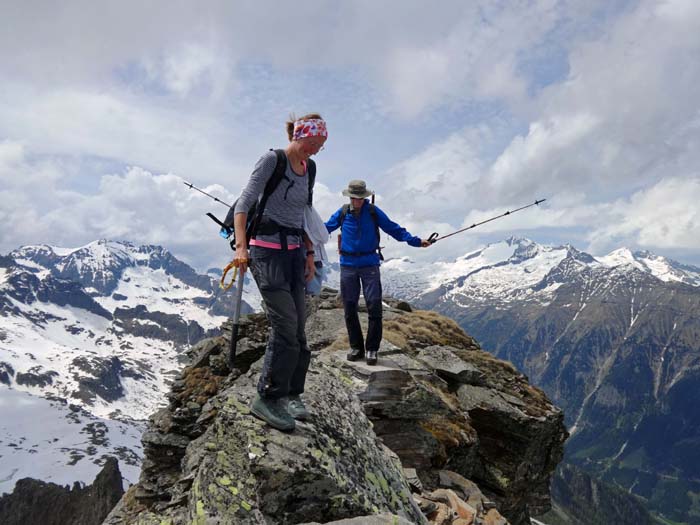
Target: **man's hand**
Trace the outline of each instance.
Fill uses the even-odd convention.
[[[310,282],[314,277],[315,273],[314,254],[310,253],[306,255],[305,274],[306,276],[305,281],[306,283]]]
[[[247,247],[241,247],[236,249],[236,254],[234,258],[234,266],[238,268],[241,275],[245,273],[247,269],[249,261],[249,255]]]
[[[426,248],[432,245],[433,244],[429,241],[424,239],[421,239],[421,246],[422,248]]]

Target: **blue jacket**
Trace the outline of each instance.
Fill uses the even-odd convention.
[[[381,263],[376,249],[378,244],[375,226],[369,207],[369,200],[365,198],[365,203],[360,210],[359,219],[352,212],[348,212],[343,222],[341,231],[342,235],[341,251],[353,253],[367,253],[363,255],[340,255],[340,266],[364,267],[371,266],[377,266]],[[375,205],[378,227],[398,241],[405,242],[414,247],[420,247],[421,239],[411,234],[404,228],[392,221],[388,217],[380,208]],[[339,228],[342,211],[342,206],[331,217],[325,224],[329,234]]]

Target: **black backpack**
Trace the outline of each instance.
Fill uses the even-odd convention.
[[[339,238],[339,252],[341,255],[352,256],[360,256],[378,253],[380,260],[384,260],[380,244],[380,232],[378,222],[378,217],[374,203],[366,203],[369,207],[369,211],[375,226],[375,228],[377,243],[375,250],[368,252],[347,252],[340,249],[341,240]],[[342,225],[348,213],[350,213],[351,208],[351,204],[345,204],[341,209],[341,213],[339,219],[341,234],[342,236]]]
[[[275,149],[276,159],[276,165],[272,175],[268,181],[261,196],[249,209],[247,214],[246,231],[246,240],[248,245],[251,238],[255,236],[260,226],[268,198],[275,190],[283,179],[289,181],[289,177],[286,175],[287,159],[284,149]],[[206,214],[220,226],[220,235],[225,238],[230,240],[230,246],[234,251],[236,242],[234,224],[235,209],[238,199],[237,199],[230,208],[223,222],[210,213]],[[316,169],[315,163],[312,159],[308,159],[308,164],[307,168],[308,176],[308,199],[307,203],[310,207],[313,202],[313,188],[315,183]]]

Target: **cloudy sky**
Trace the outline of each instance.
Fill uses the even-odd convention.
[[[450,259],[482,244],[516,234],[544,243],[569,243],[597,255],[622,246],[649,250],[692,264],[700,264],[700,1],[674,0],[385,1],[371,0],[268,2],[262,0],[137,2],[0,0],[0,254],[22,245],[44,243],[73,248],[103,237],[162,245],[199,269],[226,264],[231,251],[204,213],[226,209],[184,186],[185,179],[232,203],[263,151],[286,145],[284,122],[291,113],[320,112],[328,122],[330,136],[325,150],[318,155],[317,208],[326,217],[343,203],[340,192],[351,178],[364,178],[377,193],[377,204],[416,235],[442,234],[546,197],[546,203],[418,251],[388,240],[386,254]]]

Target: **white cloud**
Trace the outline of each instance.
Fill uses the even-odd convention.
[[[466,212],[466,208],[472,200],[469,194],[475,184],[481,177],[484,167],[480,157],[479,143],[487,139],[487,135],[479,130],[466,130],[465,132],[451,135],[444,141],[429,147],[424,151],[400,163],[388,171],[379,182],[378,193],[393,207],[403,209],[407,213],[415,213],[419,218],[455,222]]]
[[[692,178],[671,177],[660,181],[650,188],[637,192],[630,197],[610,204],[605,223],[588,235],[592,251],[599,253],[621,245],[639,247],[652,250],[679,249],[697,254],[700,249],[698,242],[700,238],[700,211],[697,204],[700,200],[700,175],[696,173]]]
[[[518,218],[516,227],[561,236],[596,231],[602,240],[628,239],[637,244],[660,242],[660,233],[632,219],[633,208],[612,206],[646,194],[659,194],[662,181],[692,185],[700,159],[700,39],[700,3],[690,0],[641,0],[627,4],[555,0],[444,2],[434,6],[419,0],[391,3],[362,0],[338,4],[301,0],[292,4],[214,1],[205,4],[139,3],[127,0],[111,6],[92,2],[7,4],[0,19],[0,154],[0,178],[22,178],[2,187],[3,210],[14,230],[2,234],[3,245],[51,237],[41,218],[64,223],[66,244],[78,245],[82,234],[131,236],[137,242],[169,236],[164,217],[189,215],[191,202],[170,192],[170,177],[181,177],[202,185],[217,182],[233,193],[240,189],[261,151],[284,140],[279,122],[300,107],[323,111],[331,122],[332,137],[323,161],[321,181],[336,190],[350,178],[367,178],[378,192],[380,205],[415,233],[442,232],[547,196],[547,208]],[[317,202],[324,216],[343,203],[337,192],[318,186]],[[195,250],[196,223],[179,220],[183,250]],[[127,205],[142,206],[146,194],[163,210],[142,220]],[[506,221],[487,225],[479,235],[509,233]],[[687,235],[666,234],[665,242],[686,247]],[[56,199],[33,195],[31,188],[42,184]],[[97,159],[110,167],[91,171],[87,159]],[[676,196],[678,217],[690,201]],[[619,230],[605,230],[603,221],[614,218]],[[82,211],[70,219],[57,216],[74,209]],[[92,222],[83,232],[78,217]],[[159,200],[163,192],[178,203]],[[422,151],[406,145],[428,144]],[[120,202],[119,191],[133,198]]]
[[[222,97],[226,91],[232,89],[232,82],[233,64],[227,49],[216,45],[204,45],[200,43],[186,43],[174,49],[166,55],[155,59],[147,58],[143,60],[143,66],[149,79],[155,83],[183,98],[198,90],[198,94],[206,99],[209,94],[215,99]]]
[[[155,175],[137,167],[131,168],[121,175],[101,175],[97,191],[91,195],[61,189],[64,173],[61,166],[50,159],[39,160],[30,158],[20,144],[4,142],[0,144],[0,180],[2,184],[0,218],[4,225],[0,232],[0,251],[7,252],[23,244],[45,243],[65,247],[79,246],[100,238],[123,239],[137,243],[162,245],[182,257],[196,264],[204,265],[228,256],[228,245],[218,237],[216,225],[204,215],[209,210],[221,213],[208,198],[186,188],[181,178],[173,175]],[[208,188],[223,200],[233,201],[235,197],[217,188]]]
[[[248,172],[249,168],[227,154],[227,132],[218,121],[205,114],[192,112],[184,120],[178,108],[121,92],[113,93],[67,88],[48,91],[34,90],[27,92],[17,85],[14,89],[6,85],[5,89],[15,104],[0,104],[0,133],[28,144],[34,152],[57,155],[89,155],[118,160],[123,163],[167,168],[189,178],[213,179]],[[240,138],[238,146],[247,147],[246,138]]]
[[[655,217],[651,207],[620,207],[628,216],[613,211],[618,201],[625,201],[631,193],[658,195],[663,181],[675,180],[693,187],[700,158],[700,61],[700,41],[694,35],[700,34],[700,9],[696,2],[643,2],[624,12],[604,32],[596,33],[593,39],[572,42],[568,79],[544,89],[530,105],[513,106],[526,121],[528,131],[515,135],[494,157],[485,152],[498,148],[499,136],[489,125],[482,125],[477,134],[470,126],[389,169],[386,179],[397,183],[388,200],[403,210],[412,209],[427,217],[433,208],[433,217],[450,222],[455,229],[540,198],[548,198],[547,211],[519,217],[516,227],[540,229],[546,236],[558,228],[563,232],[575,229],[606,231],[603,224],[609,220],[626,227],[603,235],[608,241],[614,232],[633,246],[686,247],[694,229],[690,225],[671,236],[651,227],[654,221],[640,225],[639,212]],[[694,216],[693,202],[683,196],[667,194],[677,217]],[[509,220],[483,226],[483,233],[505,231]],[[570,195],[576,195],[580,202],[571,202]]]
[[[232,81],[234,64],[245,62],[271,63],[279,70],[307,69],[316,67],[365,70],[389,110],[407,118],[447,102],[468,100],[472,98],[522,98],[531,73],[518,66],[524,50],[541,43],[558,22],[578,9],[554,0],[525,1],[502,4],[491,2],[443,2],[436,8],[418,0],[391,3],[362,1],[338,4],[311,2],[284,4],[265,2],[208,2],[202,5],[153,2],[146,5],[128,0],[108,6],[84,1],[54,4],[30,4],[8,9],[0,36],[1,71],[11,77],[60,86],[90,83],[104,86],[116,72],[127,82],[134,66],[144,65],[150,79],[181,97],[192,93],[195,86],[209,85],[218,97]]]

